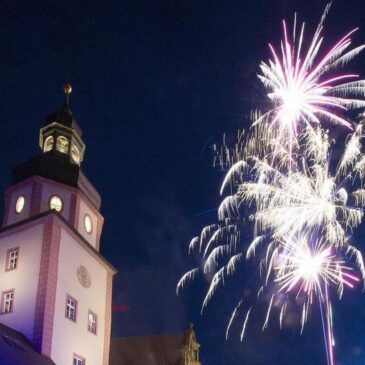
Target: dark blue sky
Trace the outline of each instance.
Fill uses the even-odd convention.
[[[198,280],[180,297],[175,296],[176,282],[184,271],[194,264],[194,259],[186,255],[188,241],[207,223],[214,222],[219,199],[218,186],[223,174],[212,168],[211,144],[221,141],[223,133],[233,134],[239,128],[247,127],[247,116],[252,108],[265,102],[256,76],[259,60],[268,57],[267,41],[277,42],[281,35],[280,22],[283,17],[290,19],[296,9],[312,31],[319,18],[326,1],[253,0],[219,1],[191,0],[119,1],[21,1],[0,1],[0,104],[1,116],[0,189],[9,186],[11,167],[38,154],[38,134],[46,115],[62,105],[63,99],[61,85],[68,79],[75,89],[71,99],[71,106],[84,132],[84,140],[87,146],[83,169],[103,196],[102,211],[105,221],[101,252],[120,270],[114,284],[114,304],[126,306],[126,311],[113,311],[113,336],[120,336],[182,332],[189,321],[193,321],[202,346],[201,359],[204,365],[278,364],[315,365],[325,363],[318,313],[314,309],[311,323],[300,337],[297,328],[280,332],[276,323],[272,323],[269,330],[261,335],[261,328],[251,328],[247,342],[239,343],[239,323],[234,325],[230,342],[224,341],[225,329],[237,293],[244,289],[250,277],[243,275],[234,287],[226,287],[201,317],[199,311],[206,285]],[[365,298],[360,289],[346,295],[341,302],[336,301],[334,309],[338,365],[365,364]],[[337,0],[329,16],[325,34],[328,45],[353,26],[362,27],[355,37],[356,45],[365,40],[365,6],[361,0]],[[365,76],[365,53],[349,66]]]

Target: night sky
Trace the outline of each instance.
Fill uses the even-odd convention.
[[[178,298],[175,293],[176,284],[181,275],[196,263],[195,258],[187,255],[188,242],[206,224],[215,222],[219,197],[219,185],[224,173],[212,167],[212,145],[221,142],[223,133],[234,135],[239,128],[247,128],[250,110],[265,103],[265,97],[256,77],[259,61],[269,56],[268,41],[278,42],[281,35],[280,21],[284,17],[291,21],[295,10],[308,24],[308,30],[313,32],[326,2],[321,0],[224,0],[94,1],[0,1],[0,151],[1,191],[10,184],[11,171],[15,164],[28,160],[38,153],[39,130],[48,114],[63,105],[62,85],[68,80],[72,85],[71,107],[84,133],[83,138],[87,146],[83,169],[102,196],[102,214],[106,217],[100,252],[120,271],[114,282],[112,336],[123,336],[182,332],[193,321],[201,347],[202,365],[325,364],[325,357],[318,310],[314,306],[309,324],[301,337],[297,325],[280,331],[274,318],[268,330],[261,334],[262,312],[258,307],[257,325],[250,326],[247,341],[239,342],[241,321],[234,324],[229,342],[225,342],[225,329],[236,299],[245,289],[254,270],[246,270],[235,283],[220,291],[202,316],[199,308],[208,285],[201,279],[191,283]],[[365,364],[365,296],[360,287],[353,291],[347,291],[342,301],[334,300],[337,365]],[[327,21],[325,35],[328,46],[353,27],[361,26],[355,37],[355,45],[365,42],[365,5],[363,0],[336,0]],[[348,67],[365,76],[365,53]],[[357,246],[365,245],[358,233]]]

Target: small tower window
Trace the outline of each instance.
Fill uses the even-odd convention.
[[[14,291],[14,290],[10,290],[2,293],[1,314],[10,313],[13,311]]]
[[[63,136],[59,136],[57,139],[57,145],[56,147],[59,152],[64,153],[68,153],[68,150],[69,142],[67,138]]]
[[[21,213],[24,207],[25,203],[25,197],[22,195],[20,195],[17,199],[16,203],[15,208],[16,213]]]
[[[6,271],[12,270],[17,268],[18,259],[19,255],[19,248],[16,248],[8,250],[7,255]]]
[[[44,146],[44,152],[47,152],[53,149],[54,139],[54,137],[52,136],[48,136],[45,141]]]
[[[90,216],[87,213],[84,218],[84,226],[87,233],[91,234],[93,227],[92,221]]]
[[[61,212],[63,207],[63,203],[61,198],[59,196],[55,195],[54,195],[50,198],[49,205],[50,209],[53,209],[57,211],[57,212]]]

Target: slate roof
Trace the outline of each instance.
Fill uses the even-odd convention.
[[[41,354],[36,350],[28,339],[23,335],[19,332],[12,329],[0,323],[0,365],[55,365],[55,363],[47,357]]]
[[[48,115],[47,117],[44,125],[46,126],[55,122],[59,123],[69,128],[75,129],[81,138],[82,132],[82,131],[77,122],[72,112],[69,108],[67,104],[66,103],[63,107],[56,111]]]

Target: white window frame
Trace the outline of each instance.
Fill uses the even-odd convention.
[[[7,251],[7,258],[6,271],[8,271],[16,269],[18,265],[19,252],[19,248],[12,248]]]
[[[72,297],[69,295],[66,296],[66,300],[65,317],[67,318],[74,322],[76,322],[77,316],[77,300]]]
[[[86,365],[86,359],[85,359],[82,357],[76,354],[73,354],[73,365]]]
[[[14,289],[6,291],[2,292],[1,311],[2,314],[11,313],[13,312],[14,304]]]
[[[97,315],[93,312],[89,310],[88,313],[88,331],[96,335],[97,333]],[[93,320],[90,319],[93,318]]]

